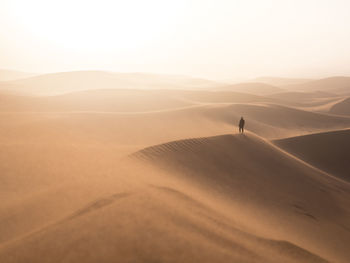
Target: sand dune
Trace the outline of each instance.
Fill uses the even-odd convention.
[[[274,104],[234,104],[223,107],[218,107],[210,112],[206,111],[204,115],[226,123],[230,123],[235,125],[240,116],[244,116],[247,121],[246,128],[247,129],[266,138],[291,137],[291,134],[300,135],[314,132],[331,130],[331,127],[349,127],[349,118],[346,118],[301,110]]]
[[[10,82],[8,84],[14,84],[22,87],[15,90],[18,92],[39,95],[53,95],[76,91],[101,89],[173,89],[196,88],[206,88],[219,85],[219,83],[210,80],[200,79],[183,76],[161,75],[141,73],[119,73],[99,71],[77,71],[73,72],[66,72],[46,74]]]
[[[224,91],[220,92],[199,90],[145,90],[123,89],[102,89],[98,90],[92,90],[69,93],[64,95],[48,96],[37,96],[11,95],[7,93],[0,94],[0,98],[2,102],[0,106],[0,111],[21,112],[59,112],[82,111],[122,112],[140,112],[179,108],[192,105],[215,103],[235,103],[258,102],[274,102],[274,100],[269,98],[243,93]]]
[[[309,163],[335,176],[350,181],[350,166],[348,158],[350,155],[350,130],[340,130],[331,132],[314,134],[273,141],[276,145],[295,155]]]
[[[282,87],[288,85],[293,85],[306,83],[312,81],[312,79],[298,78],[290,78],[272,77],[259,77],[252,80],[250,81],[255,82],[259,82],[271,85],[278,86]]]
[[[299,156],[300,160],[271,144],[265,139],[283,139],[287,137],[350,128],[350,117],[331,114],[310,112],[317,109],[325,111],[342,100],[343,96],[311,91],[305,97],[299,92],[265,96],[218,89],[222,84],[193,78],[135,73],[131,74],[120,74],[104,72],[75,72],[52,74],[14,81],[0,83],[0,184],[0,262],[235,262],[239,263],[282,262],[290,263],[329,262],[347,263],[350,257],[348,246],[350,239],[350,185],[337,177],[345,178],[349,167],[337,157],[346,155],[347,131],[320,135],[305,136],[278,141],[285,150]],[[238,119],[245,116],[247,133],[243,135],[223,135],[237,132]],[[333,153],[332,159],[320,153]]]
[[[238,205],[240,214],[235,214],[236,221],[243,214],[247,213],[253,215],[247,220],[254,225],[265,225],[264,230],[279,238],[288,237],[288,241],[318,253],[335,262],[346,262],[350,255],[343,242],[348,243],[350,236],[348,231],[350,214],[349,203],[350,186],[336,180],[316,170],[293,158],[262,140],[251,135],[227,135],[217,137],[193,139],[174,142],[148,148],[141,151],[134,156],[151,163],[166,170],[170,170],[189,182],[199,185],[214,196],[221,196],[230,202],[231,207]],[[331,258],[336,255],[343,255],[337,258]],[[327,225],[327,230],[323,229],[323,225]],[[258,221],[253,223],[253,217]]]
[[[0,111],[5,112],[61,112],[84,111],[120,112],[138,112],[177,108],[193,105],[195,103],[185,99],[174,95],[159,91],[159,93],[143,91],[141,90],[117,90],[111,89],[109,90],[94,90],[71,93],[65,95],[49,96],[34,96],[14,95],[4,94],[0,96],[3,102],[0,107]]]
[[[323,91],[338,94],[349,94],[350,90],[350,77],[344,77],[338,76],[340,77],[332,77],[316,80],[301,84],[293,85],[289,85],[284,88],[291,90],[313,91]]]
[[[37,227],[32,231],[0,246],[0,259],[4,262],[74,262],[78,261],[91,262],[102,261],[107,262],[122,261],[145,262],[195,262],[326,262],[330,260],[345,262],[349,255],[346,246],[350,236],[344,229],[347,225],[349,216],[348,203],[349,188],[298,161],[262,140],[252,135],[226,135],[216,137],[185,140],[152,147],[136,153],[131,160],[121,163],[110,164],[111,174],[101,180],[86,179],[84,186],[75,185],[74,190],[95,186],[99,191],[90,192],[85,203],[73,199],[71,209],[59,207],[62,213],[48,224]],[[326,224],[327,231],[318,232]],[[61,193],[61,197],[66,198],[68,193]],[[317,206],[320,201],[324,203],[324,207]],[[113,156],[105,155],[112,162]],[[334,245],[328,246],[330,238]]]
[[[216,89],[222,90],[226,90],[245,93],[259,95],[267,95],[283,91],[283,89],[275,86],[263,83],[255,82],[249,82],[245,83],[241,83],[219,87]]]
[[[16,80],[24,78],[32,77],[38,74],[23,72],[11,70],[0,69],[0,80],[1,82],[10,81]]]
[[[121,113],[88,111],[84,112],[74,112],[28,113],[4,112],[0,114],[0,142],[6,145],[31,144],[94,145],[107,145],[119,148],[123,154],[126,149],[134,150],[140,147],[191,137],[216,135],[237,131],[237,123],[242,114],[247,119],[246,129],[268,138],[282,138],[322,131],[347,128],[350,124],[350,118],[340,117],[308,112],[280,106],[260,104],[222,104],[218,105],[199,105],[173,110],[169,110],[141,113]]]
[[[344,97],[327,92],[320,91],[306,92],[296,92],[290,91],[288,92],[283,92],[269,95],[268,97],[279,100],[279,104],[292,107],[295,107],[299,109],[310,111],[328,113],[332,106],[338,103],[344,99]]]
[[[269,97],[286,100],[286,101],[301,102],[311,102],[309,101],[315,99],[328,98],[332,98],[337,96],[337,95],[327,92],[320,91],[308,92],[296,92],[288,91],[286,92],[282,92],[269,95]]]
[[[350,115],[350,98],[346,98],[335,104],[329,109],[329,112],[333,114],[342,115]]]
[[[350,124],[350,119],[346,117],[334,116],[310,112],[269,104],[223,104],[213,104],[197,105],[176,109],[146,112],[125,113],[96,111],[36,112],[1,112],[0,117],[0,142],[6,144],[64,144],[113,145],[117,147],[134,149],[139,146],[143,147],[168,141],[200,136],[210,136],[237,131],[237,124],[240,116],[244,116],[247,121],[246,129],[268,138],[282,138],[323,131],[348,128]]]
[[[95,262],[99,261],[108,262],[122,261],[133,262],[228,262],[327,262],[321,258],[288,242],[271,240],[257,237],[239,230],[231,222],[185,194],[171,188],[163,187],[154,187],[148,191],[139,191],[135,193],[118,193],[99,199],[56,223],[28,236],[22,240],[7,245],[0,253],[0,259],[9,262],[62,262],[62,260],[69,262]],[[78,251],[72,248],[79,244]],[[88,239],[90,242],[81,242]]]

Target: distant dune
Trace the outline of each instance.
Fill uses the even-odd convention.
[[[301,84],[293,85],[289,85],[284,88],[291,90],[313,91],[321,91],[333,93],[338,94],[349,94],[350,92],[350,77],[344,77],[338,76],[340,77],[332,77],[316,80]]]
[[[289,78],[271,77],[259,77],[252,80],[250,81],[255,82],[259,82],[271,85],[278,86],[282,87],[288,85],[292,85],[306,83],[312,81],[312,79],[296,78]]]
[[[230,85],[219,87],[216,89],[220,90],[224,90],[231,91],[240,92],[258,95],[267,95],[283,91],[283,89],[278,87],[263,83],[255,82],[248,82],[246,83],[242,83]]]
[[[246,122],[246,129],[268,138],[275,139],[334,129],[342,129],[350,126],[350,118],[309,112],[281,106],[265,104],[208,104],[204,105],[197,105],[174,109],[145,112],[114,112],[92,111],[32,112],[1,112],[0,117],[0,128],[1,142],[8,143],[23,143],[27,144],[34,143],[81,144],[103,144],[113,145],[118,148],[139,146],[143,147],[172,140],[183,139],[190,137],[217,135],[223,133],[236,132],[239,118],[244,115]]]
[[[340,115],[346,115],[350,116],[350,98],[347,98],[343,100],[332,106],[329,111],[330,113]]]
[[[272,94],[267,97],[269,97],[279,101],[279,104],[294,107],[305,110],[318,112],[322,112],[327,113],[332,106],[342,100],[344,96],[341,96],[327,92],[319,91],[303,92],[291,91],[283,92]]]
[[[301,136],[274,141],[275,144],[285,150],[318,168],[338,177],[350,182],[350,165],[349,161],[350,151],[350,130],[340,130],[342,131],[337,131]]]
[[[32,77],[39,74],[32,73],[20,72],[21,71],[8,70],[0,69],[0,82],[11,81],[20,79],[25,78]]]
[[[99,71],[76,71],[74,72],[66,72],[46,74],[11,82],[12,83],[23,87],[22,89],[18,89],[17,92],[39,95],[53,95],[77,91],[100,89],[168,89],[199,88],[207,88],[219,85],[219,83],[213,81],[189,77],[183,76],[161,75],[141,73],[119,73]]]
[[[271,97],[285,100],[292,101],[296,101],[294,102],[301,101],[309,101],[310,99],[325,98],[329,98],[336,97],[337,95],[327,92],[322,91],[302,92],[298,92],[289,91],[285,92],[282,92],[269,95],[269,97]]]
[[[267,138],[275,138],[288,137],[320,131],[335,129],[339,129],[349,127],[350,118],[338,116],[333,116],[325,114],[307,111],[273,104],[255,103],[249,104],[235,104],[214,108],[209,111],[203,111],[203,113],[210,118],[235,125],[240,116],[244,116],[246,120],[246,129]]]
[[[3,102],[0,105],[0,111],[12,111],[16,112],[31,111],[48,112],[87,111],[118,112],[139,112],[159,110],[179,108],[192,105],[216,103],[239,103],[262,102],[273,102],[276,100],[250,94],[226,91],[219,92],[202,90],[162,90],[108,89],[99,89],[97,90],[89,90],[76,92],[53,96],[32,96],[16,95],[5,93],[0,94],[0,98]]]

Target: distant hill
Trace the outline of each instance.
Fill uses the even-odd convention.
[[[165,90],[123,89],[99,89],[97,90],[91,90],[79,91],[53,96],[28,96],[9,94],[9,92],[0,92],[0,111],[20,112],[23,111],[46,112],[92,111],[115,112],[137,112],[159,110],[179,108],[209,103],[245,103],[268,102],[273,102],[273,100],[265,97],[248,94],[226,91],[218,92],[206,90]]]
[[[342,101],[338,103],[331,107],[330,111],[329,112],[333,114],[342,115],[349,115],[350,117],[350,98],[347,98]]]
[[[276,86],[280,86],[293,85],[300,84],[312,81],[312,79],[296,78],[290,78],[272,77],[259,77],[252,80],[250,81],[253,82],[258,82]]]
[[[47,74],[10,82],[11,83],[22,87],[16,91],[42,95],[52,95],[84,90],[107,89],[187,89],[208,88],[223,84],[218,83],[210,80],[174,75],[162,75],[142,73],[118,73],[99,71],[75,71],[73,72],[66,72]]]
[[[286,92],[282,92],[271,94],[269,97],[277,99],[281,99],[289,101],[298,101],[314,99],[321,98],[329,98],[334,97],[337,95],[328,92],[320,91],[303,92],[299,91],[288,91]]]
[[[350,130],[340,130],[336,131],[313,134],[278,140],[274,141],[276,145],[316,167],[325,171],[333,175],[341,178],[350,181],[350,176],[349,172],[350,168],[350,164],[348,158],[350,154]]]
[[[291,90],[314,91],[321,91],[339,94],[349,94],[350,92],[350,77],[346,77],[341,76],[337,77],[333,77],[316,80],[301,84],[295,85],[289,85],[284,88]]]
[[[220,87],[217,89],[228,91],[240,92],[253,94],[256,95],[268,95],[284,91],[283,89],[275,86],[263,83],[255,82],[248,82],[246,83],[241,83],[230,85]]]
[[[1,82],[6,81],[11,81],[19,79],[31,77],[37,75],[33,73],[19,72],[21,71],[8,70],[0,69],[0,80]]]

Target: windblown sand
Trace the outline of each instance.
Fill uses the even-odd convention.
[[[350,118],[330,113],[331,103],[345,99],[341,93],[334,94],[323,89],[322,95],[306,89],[304,98],[299,92],[271,95],[271,85],[264,86],[255,94],[247,94],[239,90],[221,89],[222,85],[199,80],[174,79],[138,76],[138,87],[131,89],[113,88],[117,82],[115,75],[108,89],[73,89],[71,84],[69,93],[48,96],[44,94],[46,84],[65,77],[55,75],[53,79],[47,76],[8,82],[0,95],[1,102],[0,109],[0,262],[215,262],[284,262],[288,263],[331,262],[346,263],[350,261],[350,193],[348,153]],[[237,122],[242,115],[246,120],[246,133],[238,135]],[[125,83],[135,83],[135,76],[118,76]],[[152,91],[138,88],[153,82]],[[9,92],[10,87],[16,87],[16,92]],[[29,92],[20,92],[27,87]]]

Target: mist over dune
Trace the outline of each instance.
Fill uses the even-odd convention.
[[[350,77],[342,76],[334,76],[336,77],[332,77],[316,80],[315,80],[305,83],[294,85],[289,85],[284,88],[292,90],[315,91],[323,91],[342,95],[343,94],[349,94],[350,82]]]
[[[28,111],[37,112],[48,112],[91,111],[114,112],[143,112],[159,110],[181,108],[189,106],[201,105],[219,103],[241,103],[264,102],[274,102],[274,99],[243,93],[227,91],[221,91],[221,92],[205,90],[183,90],[160,89],[155,90],[133,89],[99,89],[95,90],[85,90],[76,92],[72,92],[61,95],[51,96],[40,96],[16,95],[3,92],[0,96],[3,102],[0,106],[2,111],[15,112]]]
[[[39,74],[23,72],[19,71],[11,70],[0,69],[0,82],[12,81],[20,79],[32,77]]]
[[[153,0],[0,0],[0,263],[350,263],[350,15],[350,1],[342,0],[251,0],[247,1]]]
[[[275,84],[247,83],[233,85],[184,76],[141,73],[119,73],[96,71],[80,71],[48,74],[0,83],[0,200],[0,263],[49,262],[192,262],[301,263],[349,262],[350,223],[350,187],[348,175],[350,168],[347,164],[350,118],[332,110],[347,99],[344,85],[337,86],[338,79],[332,79],[332,84],[311,88],[300,79],[275,79]],[[243,115],[246,122],[244,134],[238,134],[238,122]],[[292,89],[291,82],[305,87]]]
[[[281,87],[289,85],[303,84],[308,82],[312,81],[312,79],[300,78],[292,78],[274,77],[259,77],[252,80],[250,81],[253,82],[259,82],[267,84]]]
[[[11,82],[11,83],[23,88],[16,89],[16,92],[38,95],[54,95],[83,90],[106,89],[154,89],[165,88],[170,89],[193,88],[207,88],[215,86],[219,84],[218,82],[208,80],[177,75],[168,75],[140,73],[119,73],[103,71],[76,71],[72,72],[64,72],[45,74],[29,78],[19,80]]]
[[[249,82],[245,83],[241,83],[230,85],[225,86],[218,88],[221,90],[228,90],[237,92],[241,92],[250,94],[261,95],[267,95],[275,93],[284,91],[282,88],[275,86],[263,83],[255,82]]]

